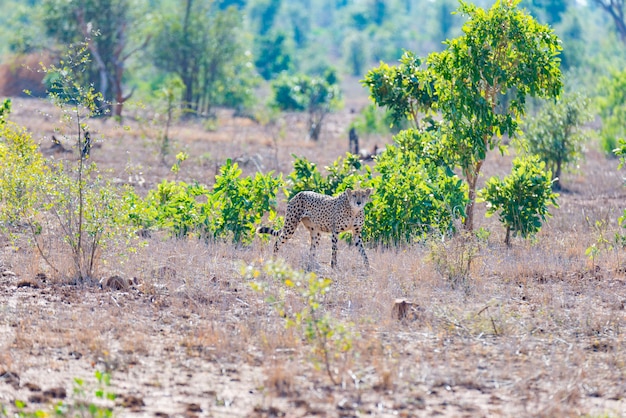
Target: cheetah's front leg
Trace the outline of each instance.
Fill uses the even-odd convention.
[[[361,255],[362,255],[364,263],[366,269],[369,269],[369,263],[368,258],[364,249],[364,248],[361,236],[360,229],[359,231],[355,231],[355,246],[357,246]]]

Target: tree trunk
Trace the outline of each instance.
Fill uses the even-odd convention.
[[[309,112],[309,138],[315,141],[318,141],[320,136],[323,120],[326,114],[323,110],[318,114],[314,111]]]
[[[477,183],[480,171],[483,161],[478,161],[476,165],[470,168],[471,172],[467,171],[465,174],[468,184],[468,195],[469,201],[466,207],[466,217],[464,222],[464,226],[466,231],[473,231],[474,215],[474,208],[477,195],[476,191]]]
[[[553,180],[556,180],[553,182],[552,189],[556,191],[561,190],[560,175],[561,177],[561,165],[562,165],[561,161],[558,161],[557,164],[555,172],[553,175]]]
[[[466,216],[464,223],[465,230],[469,231],[473,231],[474,213],[474,206],[476,195],[475,186],[470,185],[468,193],[469,201],[466,206],[465,210]]]
[[[194,0],[187,0],[185,14],[183,24],[183,39],[184,51],[182,51],[181,67],[181,78],[185,88],[183,94],[183,107],[184,113],[193,109],[192,106],[194,93],[193,78],[193,72],[190,67],[191,58],[187,47],[189,43],[189,22],[193,1]]]

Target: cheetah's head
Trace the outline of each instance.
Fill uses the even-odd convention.
[[[360,190],[354,190],[347,189],[346,192],[349,201],[353,211],[355,213],[363,209],[364,205],[369,201],[369,197],[373,190],[370,188],[366,189]]]

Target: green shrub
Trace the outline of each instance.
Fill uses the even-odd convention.
[[[340,157],[329,166],[325,167],[327,174],[325,178],[314,163],[308,161],[306,158],[293,155],[295,159],[293,164],[294,169],[287,177],[287,191],[289,200],[298,193],[302,191],[312,191],[323,194],[332,196],[341,193],[347,189],[356,189],[360,182],[371,178],[371,172],[370,168],[362,163],[358,156],[348,153],[344,157]]]
[[[272,172],[264,175],[258,172],[254,177],[241,177],[242,172],[237,165],[229,160],[221,168],[212,190],[196,183],[188,185],[184,182],[164,181],[158,185],[156,190],[149,191],[145,199],[141,199],[132,191],[125,196],[126,205],[130,208],[129,219],[134,225],[146,231],[162,229],[167,231],[177,238],[192,236],[207,239],[223,239],[228,238],[235,243],[248,243],[252,240],[256,228],[265,212],[269,212],[270,221],[277,221],[275,208],[277,191],[282,184],[282,177],[274,177]]]
[[[416,130],[406,130],[393,137],[396,145],[388,146],[385,151],[377,160],[374,168],[381,176],[374,176],[368,186],[375,189],[371,202],[366,209],[364,236],[368,239],[383,245],[399,245],[423,238],[429,233],[434,231],[441,234],[446,234],[454,229],[454,220],[464,216],[464,208],[467,201],[466,187],[460,178],[454,174],[444,158],[439,156],[436,137],[431,133],[421,133]]]
[[[43,156],[38,150],[38,146],[32,139],[31,135],[24,129],[10,122],[0,124],[0,221],[5,228],[25,222],[34,226],[38,224],[38,216],[43,207],[42,190],[47,182],[49,171]]]
[[[133,231],[126,226],[125,207],[120,191],[99,175],[95,164],[84,161],[80,164],[47,163],[30,134],[24,129],[10,122],[0,125],[0,221],[5,232],[10,232],[15,239],[25,233],[31,243],[52,269],[58,272],[62,270],[50,254],[59,248],[52,242],[58,240],[70,251],[74,277],[81,279],[92,277],[105,248],[126,242]]]
[[[127,246],[135,230],[127,222],[128,217],[121,190],[102,177],[94,163],[86,164],[80,169],[77,165],[57,163],[51,170],[45,192],[45,210],[52,220],[49,229],[60,227],[63,233],[63,241],[70,249],[77,279],[92,279],[104,250],[119,245],[124,247],[124,254],[133,248]],[[40,247],[43,255],[44,249]]]
[[[502,180],[497,177],[493,177],[488,180],[485,187],[480,193],[480,199],[487,202],[487,217],[499,212],[499,219],[506,229],[505,242],[510,247],[511,231],[514,237],[518,234],[525,238],[535,235],[541,229],[542,223],[549,216],[548,205],[558,207],[557,200],[558,194],[552,193],[552,182],[550,172],[545,170],[545,163],[536,156],[518,157],[513,162],[512,173]]]
[[[0,124],[3,124],[11,110],[11,100],[9,99],[5,99],[0,107]]]
[[[319,170],[316,164],[309,161],[304,157],[298,157],[292,154],[294,158],[293,166],[293,170],[287,177],[287,193],[289,200],[298,193],[302,191],[313,191],[324,194],[329,193],[328,183]]]
[[[266,174],[257,173],[254,177],[241,177],[242,172],[238,165],[229,161],[221,168],[212,192],[209,197],[208,204],[214,216],[211,229],[215,238],[224,237],[232,235],[232,241],[236,243],[242,242],[247,243],[251,241],[264,213],[269,212],[270,221],[274,221],[276,217],[276,194],[282,183],[282,177],[273,177],[273,171]]]

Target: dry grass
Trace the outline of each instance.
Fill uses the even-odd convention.
[[[284,321],[263,295],[256,293],[240,275],[240,265],[258,262],[271,255],[271,243],[257,239],[249,248],[156,237],[121,262],[110,261],[101,271],[102,278],[118,275],[132,283],[127,289],[114,290],[93,285],[69,285],[60,277],[35,278],[44,264],[26,248],[5,248],[0,258],[5,274],[0,275],[0,403],[12,414],[14,401],[33,399],[31,389],[63,387],[71,394],[73,377],[93,384],[95,368],[112,373],[112,391],[118,395],[114,413],[123,416],[414,416],[537,416],[541,417],[600,416],[620,417],[626,410],[626,345],[624,339],[626,284],[623,249],[604,249],[592,263],[584,252],[602,234],[611,238],[619,229],[616,221],[623,211],[624,192],[616,164],[591,149],[579,172],[566,175],[559,208],[534,242],[515,241],[511,250],[502,245],[504,232],[495,219],[478,218],[478,226],[491,230],[491,237],[479,248],[463,286],[452,284],[432,260],[433,246],[417,245],[396,250],[367,249],[372,268],[368,275],[360,275],[361,261],[356,249],[340,244],[337,271],[329,269],[330,241],[326,236],[318,253],[320,276],[332,278],[332,290],[323,301],[324,308],[337,322],[354,323],[353,347],[347,355],[331,362],[340,382],[334,387],[296,328],[285,329]],[[275,149],[276,128],[222,115],[218,130],[209,132],[196,122],[177,125],[175,151],[185,150],[193,157],[183,165],[179,179],[211,183],[217,164],[227,157],[260,156],[257,162],[264,170],[290,171],[291,152],[306,156],[324,166],[346,152],[349,109],[363,104],[363,97],[356,97],[342,114],[335,115],[319,144],[307,143],[295,119],[288,121],[289,130]],[[92,122],[102,145],[92,155],[101,168],[123,181],[138,173],[145,179],[145,189],[174,176],[158,159],[155,137],[159,129],[147,123],[129,119],[127,131],[107,120]],[[56,111],[42,102],[16,100],[13,119],[29,127],[46,153],[50,137],[58,125]],[[300,229],[279,254],[295,267],[303,267],[308,244],[306,231]],[[509,172],[511,157],[490,158],[486,167],[487,175]],[[410,314],[402,321],[392,318],[392,306],[398,297],[412,302]],[[292,294],[287,301],[292,309],[302,309],[304,302]],[[29,401],[28,410],[45,409],[47,405]],[[445,248],[451,257],[464,248],[460,245]],[[257,170],[255,162],[243,166],[248,174]],[[365,148],[385,139],[369,138]],[[280,285],[271,285],[277,296]]]

